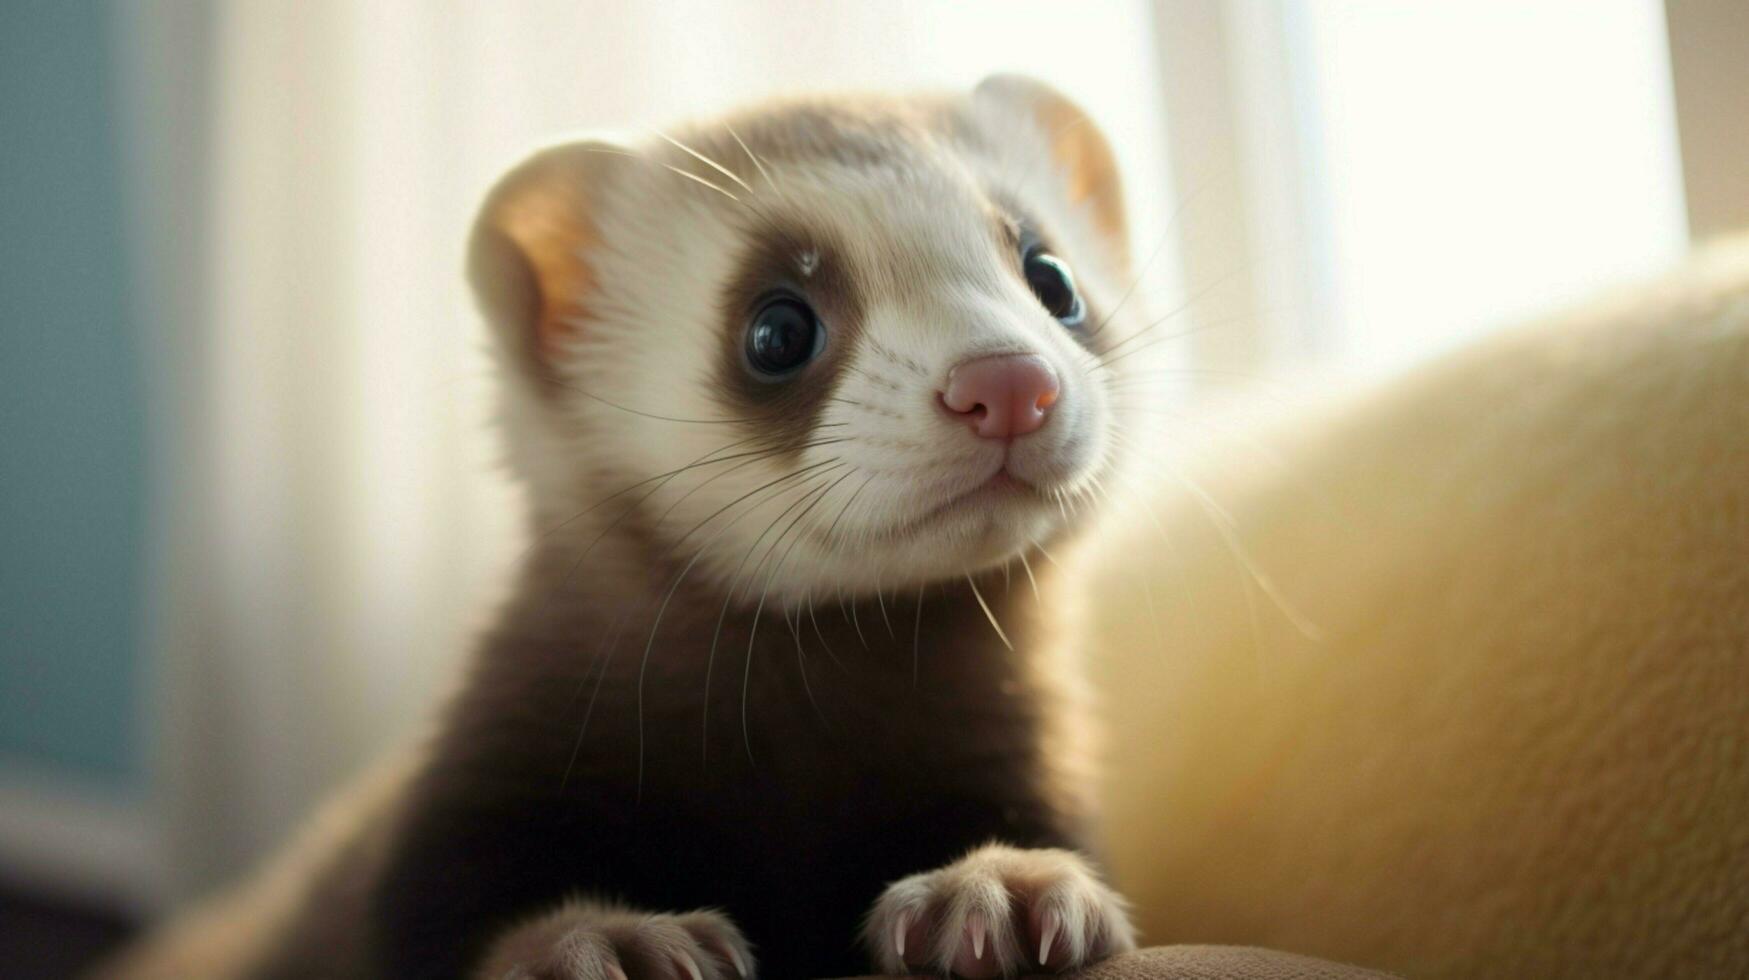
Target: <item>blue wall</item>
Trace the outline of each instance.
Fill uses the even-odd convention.
[[[145,429],[139,339],[129,295],[111,12],[107,4],[72,0],[11,3],[0,18],[0,551],[0,764],[19,763],[128,790],[137,786],[143,655],[141,590],[145,537]]]

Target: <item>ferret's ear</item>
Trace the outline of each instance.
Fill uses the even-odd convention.
[[[1115,156],[1101,131],[1081,108],[1053,87],[1030,77],[1000,73],[984,79],[973,92],[974,104],[1004,113],[1030,118],[1045,138],[1056,167],[1065,180],[1067,197],[1074,206],[1084,208],[1121,262],[1127,261],[1128,235],[1121,182]]]
[[[597,285],[591,255],[603,245],[596,217],[614,172],[631,162],[632,152],[610,141],[590,139],[556,146],[535,153],[504,176],[488,194],[475,221],[469,244],[468,274],[480,307],[508,348],[538,379],[554,379],[553,359],[577,332]]]

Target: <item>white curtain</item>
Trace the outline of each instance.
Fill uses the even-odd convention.
[[[1135,191],[1138,242],[1159,240],[1170,193],[1149,5],[1009,3],[527,2],[260,0],[205,10],[213,57],[201,145],[159,147],[160,175],[206,217],[199,261],[160,261],[183,288],[160,376],[175,379],[162,414],[174,422],[162,459],[163,712],[157,781],[176,894],[201,888],[274,845],[319,795],[430,709],[450,668],[485,621],[517,548],[518,499],[497,472],[483,334],[459,278],[461,242],[482,190],[525,149],[578,127],[638,130],[786,90],[969,86],[988,71],[1020,69],[1052,80],[1090,107],[1115,138]],[[177,70],[176,40],[156,31],[154,59],[160,72]],[[1158,285],[1177,267],[1169,250],[1154,265]]]

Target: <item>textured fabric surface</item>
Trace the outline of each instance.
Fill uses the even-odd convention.
[[[1109,575],[1096,587],[1100,686],[1114,745],[1103,828],[1114,878],[1150,942],[1215,942],[1294,950],[1428,979],[1749,976],[1749,457],[1749,238],[1700,257],[1666,281],[1448,357],[1340,405],[1314,396],[1252,434],[1207,425],[1209,447],[1115,545]],[[1147,546],[1155,519],[1171,536]]]
[[[1368,980],[1392,975],[1297,955],[1248,947],[1228,946],[1177,945],[1149,948],[1113,958],[1074,974],[1056,975],[1058,980]]]

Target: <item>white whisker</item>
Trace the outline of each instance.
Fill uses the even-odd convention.
[[[1023,550],[1018,556],[1030,585],[1035,599],[1035,603],[1042,605],[1042,600],[1037,581],[1026,555]]]
[[[965,577],[978,604],[999,638],[1007,649],[1013,651],[1014,647],[999,624],[991,609],[982,596],[976,585],[975,581],[969,573]]]
[[[717,192],[739,204],[744,202],[734,194],[717,184],[705,178],[678,167],[663,163],[660,165],[678,175],[679,175]]]
[[[749,194],[753,193],[753,188],[746,183],[741,177],[719,163],[677,139],[659,131],[655,131],[655,135],[688,154],[727,177],[734,182]]]
[[[1181,474],[1173,474],[1202,505],[1235,557],[1284,616],[1305,638],[1314,642],[1323,642],[1323,631],[1286,599],[1270,577],[1259,568],[1237,537],[1236,524],[1230,515],[1200,487]]]
[[[739,135],[733,127],[725,124],[725,127],[731,136],[753,163],[767,183],[775,187],[778,185],[759,157],[751,149]]]

